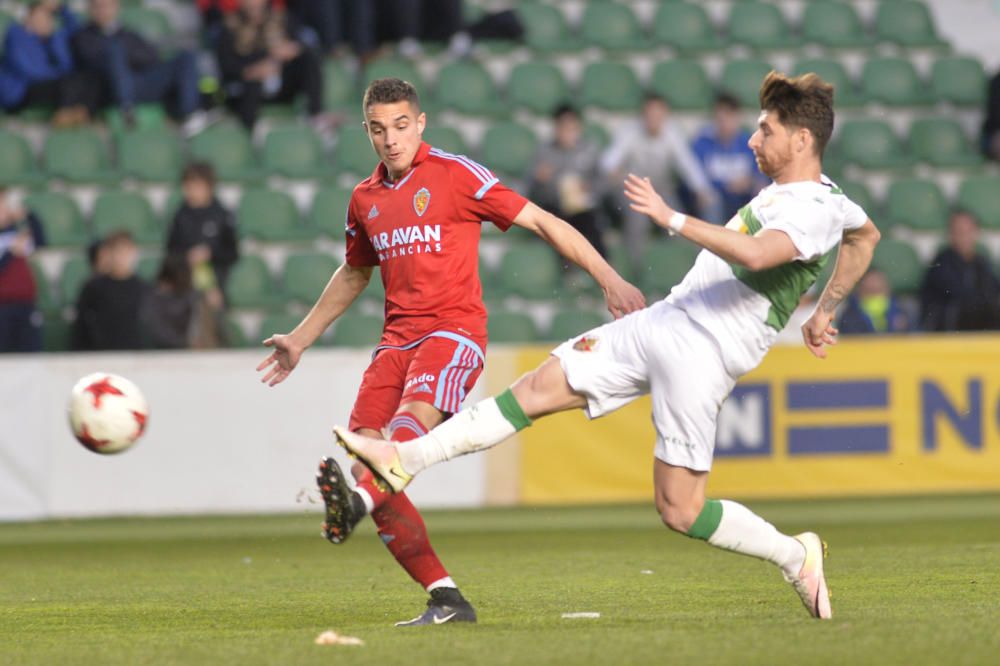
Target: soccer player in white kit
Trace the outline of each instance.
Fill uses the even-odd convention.
[[[655,503],[664,523],[671,529],[717,547],[764,559],[778,566],[814,618],[832,617],[823,568],[825,544],[812,532],[789,537],[736,501],[705,499],[705,489],[712,461],[718,411],[740,376],[757,366],[822,268],[824,255],[840,242],[835,269],[802,333],[807,347],[816,357],[826,358],[826,347],[836,343],[835,310],[867,269],[880,234],[866,214],[821,172],[821,158],[834,126],[833,87],[812,73],[793,78],[772,71],[761,84],[759,125],[749,141],[761,171],[773,180],[723,228],[671,210],[646,180],[631,174],[624,185],[632,208],[674,233],[704,248],[686,277],[665,299],[648,308],[592,330],[557,347],[550,358],[498,397],[486,399],[412,441],[389,444],[335,427],[339,441],[397,493],[421,470],[441,461],[494,446],[544,415],[579,407],[591,418],[600,417],[647,393],[651,394],[656,435],[654,467]]]

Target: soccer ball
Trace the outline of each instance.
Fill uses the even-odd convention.
[[[114,454],[125,450],[134,444],[144,433],[148,417],[148,405],[142,393],[136,385],[121,376],[107,373],[94,373],[79,380],[72,389],[68,408],[70,425],[76,439],[87,449],[100,454]]]

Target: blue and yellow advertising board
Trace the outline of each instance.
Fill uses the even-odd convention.
[[[1000,335],[946,335],[845,340],[831,350],[828,360],[815,359],[801,346],[774,348],[761,366],[742,379],[720,412],[714,465],[708,490],[712,496],[755,497],[807,497],[1000,490]],[[642,399],[607,417],[591,422],[579,412],[545,418],[519,435],[520,501],[528,503],[547,503],[649,500],[654,439],[648,399]],[[520,370],[529,370],[546,357],[546,351],[532,350],[517,354]]]

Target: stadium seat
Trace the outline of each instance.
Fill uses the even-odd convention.
[[[837,182],[837,184],[848,198],[862,208],[881,230],[884,226],[883,221],[880,215],[880,208],[867,186],[860,181],[842,180]]]
[[[585,139],[591,142],[603,151],[610,143],[611,138],[607,127],[603,124],[595,122],[584,122],[583,135]]]
[[[483,139],[482,147],[483,163],[489,169],[515,179],[522,178],[526,175],[535,156],[537,143],[534,133],[526,126],[513,122],[501,122],[493,125],[488,129]]]
[[[503,115],[507,112],[506,106],[498,93],[498,87],[494,82],[489,73],[480,63],[472,60],[461,60],[446,64],[438,73],[436,88],[436,101],[444,107],[465,114],[487,116]]]
[[[338,266],[337,262],[331,255],[317,252],[291,254],[287,257],[284,269],[283,283],[285,294],[292,300],[307,305],[311,305],[317,300]]]
[[[875,18],[875,32],[881,41],[888,41],[904,47],[936,47],[947,46],[937,35],[931,15],[924,3],[916,0],[894,0],[890,2],[879,2]]]
[[[227,300],[229,305],[234,308],[269,308],[280,301],[280,296],[276,292],[276,286],[267,266],[261,257],[252,255],[243,255],[233,267],[229,275],[226,287]]]
[[[378,161],[366,132],[360,127],[345,127],[339,131],[338,138],[333,157],[334,165],[338,172],[346,172],[351,174],[359,180],[368,176],[372,173]]]
[[[227,316],[224,321],[226,346],[230,348],[239,348],[256,347],[260,342],[260,340],[252,340],[247,336],[245,331],[237,319],[231,316]]]
[[[825,81],[835,86],[834,100],[836,108],[845,108],[861,106],[865,101],[842,63],[836,60],[824,58],[804,58],[796,62],[793,71],[794,76],[810,72],[817,74]],[[808,7],[820,6],[824,3],[813,3]]]
[[[120,12],[120,20],[123,25],[139,33],[153,44],[166,44],[172,36],[173,32],[170,22],[164,13],[155,9],[143,7],[123,7]]]
[[[554,341],[563,341],[577,336],[587,331],[606,323],[607,319],[600,314],[592,310],[560,310],[554,315],[545,338]]]
[[[46,178],[37,168],[32,150],[26,139],[21,135],[11,131],[0,129],[0,173],[0,182],[9,185],[29,185],[42,184]]]
[[[383,317],[371,315],[347,314],[339,318],[334,325],[330,343],[337,346],[373,348],[378,344],[381,338],[384,321]]]
[[[590,63],[584,68],[581,85],[580,98],[585,106],[592,106],[611,111],[635,111],[642,102],[642,90],[635,73],[627,64],[605,61]]]
[[[360,109],[361,99],[357,91],[354,74],[346,69],[341,59],[333,58],[325,58],[323,64],[323,76],[324,86],[323,90],[324,108],[328,110],[351,110]]]
[[[310,220],[313,228],[333,239],[339,241],[343,241],[345,237],[345,231],[347,210],[352,192],[350,188],[332,187],[326,187],[317,191],[313,199],[310,211]]]
[[[533,319],[527,314],[520,312],[493,311],[489,313],[488,332],[491,343],[517,343],[534,342],[539,339],[538,329]]]
[[[806,4],[802,22],[802,30],[805,41],[832,48],[859,48],[871,45],[872,40],[867,34],[853,5],[847,2],[829,0],[824,2],[811,2]]]
[[[933,100],[910,59],[894,57],[877,57],[866,60],[861,77],[861,85],[867,99],[896,107],[914,106],[928,103]]]
[[[883,238],[876,247],[871,265],[886,274],[892,290],[898,294],[912,294],[919,290],[925,271],[925,267],[913,247],[905,242],[890,238]]]
[[[912,159],[905,153],[901,142],[887,122],[874,119],[844,121],[833,147],[838,156],[847,162],[871,169],[887,169],[905,167],[912,164]]]
[[[209,128],[192,138],[189,145],[192,158],[212,163],[219,179],[229,181],[239,181],[258,178],[263,175],[257,164],[253,146],[248,133],[240,126],[229,124],[221,124]]]
[[[36,307],[40,310],[50,310],[55,308],[57,304],[52,285],[37,259],[32,256],[28,261],[36,286]]]
[[[239,204],[237,216],[240,222],[241,234],[249,238],[265,241],[307,241],[315,238],[316,230],[303,223],[293,200],[287,193],[274,190],[253,189],[244,191]]]
[[[43,146],[43,164],[48,175],[78,182],[98,182],[107,181],[112,178],[108,150],[99,134],[95,131],[86,129],[58,130],[49,133]]]
[[[25,206],[36,214],[43,223],[48,244],[56,247],[67,246],[77,246],[85,244],[90,237],[78,206],[73,198],[66,194],[57,192],[33,192],[26,197]]]
[[[499,282],[507,293],[519,295],[525,298],[541,300],[553,298],[558,295],[561,272],[558,258],[551,248],[536,241],[527,240],[524,242],[512,244],[501,259],[497,275]]]
[[[425,101],[424,97],[430,92],[426,87],[424,80],[414,62],[400,58],[390,57],[371,61],[365,68],[363,74],[363,85],[366,86],[374,80],[382,78],[393,77],[402,79],[414,85],[421,97],[422,105]]]
[[[1000,229],[1000,177],[988,175],[980,175],[967,178],[960,185],[956,202],[958,206],[971,212],[977,217],[984,228]]]
[[[958,56],[947,56],[934,62],[931,72],[931,85],[934,95],[938,101],[945,101],[956,105],[980,107],[984,101],[987,85],[987,79],[981,62],[974,58]]]
[[[304,126],[288,126],[272,129],[266,136],[262,151],[262,159],[265,169],[270,173],[274,173],[291,178],[314,179],[330,172],[330,168],[324,161],[322,143],[320,139],[311,128]]]
[[[705,111],[711,107],[715,91],[699,61],[679,59],[668,59],[658,62],[654,68],[650,84],[651,90],[666,99],[674,109],[682,110]]]
[[[58,282],[58,290],[60,301],[63,305],[76,304],[82,286],[92,274],[91,268],[87,259],[82,256],[71,256],[63,263]]]
[[[660,294],[669,293],[670,289],[680,282],[693,265],[699,249],[696,245],[676,239],[651,242],[644,252],[638,272],[638,285],[645,293]]]
[[[102,238],[113,232],[121,230],[130,232],[138,244],[159,244],[163,242],[164,231],[159,224],[148,200],[138,192],[115,190],[103,191],[96,200],[92,216],[92,229],[97,237]]]
[[[705,9],[698,4],[690,2],[668,2],[660,2],[654,18],[653,34],[656,41],[661,42],[682,52],[700,52],[718,50],[722,43]]]
[[[118,137],[118,157],[119,165],[124,174],[144,181],[159,182],[174,182],[179,179],[182,160],[180,138],[165,130],[148,129],[124,133]]]
[[[289,313],[271,313],[263,318],[258,329],[256,340],[250,341],[250,346],[255,346],[262,341],[275,334],[286,334],[293,330],[301,321],[303,317],[301,315]]]
[[[43,321],[42,326],[42,349],[46,352],[60,352],[69,351],[72,337],[72,326],[59,309],[46,309],[39,307],[42,312]]]
[[[896,179],[890,184],[887,195],[887,218],[891,226],[901,226],[916,230],[929,231],[942,231],[947,227],[948,204],[939,186],[932,181],[915,178]]]
[[[959,123],[951,118],[923,118],[917,120],[910,126],[909,143],[910,150],[914,157],[931,165],[944,168],[955,167],[974,167],[982,164],[983,159],[980,153],[974,149]]]
[[[552,52],[573,50],[579,48],[579,42],[571,32],[563,14],[556,6],[540,2],[520,2],[516,9],[525,28],[525,41],[531,49],[541,52]]]
[[[542,62],[527,62],[516,65],[512,71],[508,82],[507,93],[512,104],[538,114],[549,114],[561,103],[568,101],[570,97],[568,85],[561,71],[554,64]]]
[[[732,3],[727,25],[730,42],[756,49],[779,49],[793,47],[800,41],[792,32],[780,8],[772,4],[754,1]]]
[[[423,140],[433,146],[454,154],[466,155],[469,151],[464,139],[459,131],[453,127],[447,126],[436,126],[424,130]]]
[[[136,266],[136,273],[144,279],[151,282],[156,280],[163,261],[162,255],[148,255],[140,258]]]
[[[584,44],[614,51],[634,51],[647,49],[650,44],[640,27],[637,19],[631,8],[625,3],[600,1],[586,3],[581,20],[580,29]]]
[[[725,63],[720,82],[720,87],[737,97],[743,106],[749,109],[759,109],[759,90],[764,78],[774,68],[769,62],[755,59],[745,59],[743,60],[730,60]]]

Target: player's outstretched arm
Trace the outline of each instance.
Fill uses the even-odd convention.
[[[530,201],[515,218],[513,223],[533,232],[543,239],[562,255],[588,272],[602,288],[609,311],[616,318],[645,307],[645,298],[639,290],[621,277],[594,248],[579,231],[563,220],[542,209]]]
[[[825,346],[836,344],[837,329],[833,325],[837,307],[851,292],[856,284],[867,270],[881,234],[869,218],[859,229],[844,232],[833,273],[821,295],[816,308],[810,317],[801,328],[805,343],[810,352],[819,358],[826,358],[827,354]]]
[[[345,263],[333,275],[319,298],[310,311],[294,330],[287,334],[275,334],[263,341],[264,345],[273,349],[272,353],[256,367],[258,371],[266,371],[260,380],[272,386],[281,383],[295,368],[302,354],[353,302],[367,286],[372,274],[372,267],[353,267]]]

